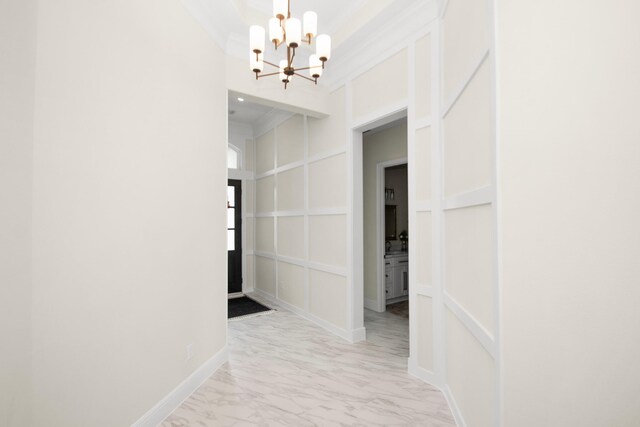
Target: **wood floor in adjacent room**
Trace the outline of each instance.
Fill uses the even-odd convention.
[[[385,313],[376,313],[365,309],[366,342],[351,344],[308,321],[283,309],[271,314],[229,322],[229,363],[225,364],[170,416],[163,422],[162,427],[195,426],[395,426],[456,426],[443,394],[439,390],[407,374],[407,358],[409,353],[408,320],[403,314],[407,311],[399,306]]]

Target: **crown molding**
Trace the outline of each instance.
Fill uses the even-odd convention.
[[[437,0],[400,0],[395,2],[386,10],[364,26],[338,47],[332,54],[332,58],[326,66],[331,69],[323,75],[323,85],[332,92],[356,76],[370,69],[378,63],[404,48],[408,45],[407,40],[413,40],[418,35],[424,33],[430,23],[438,18],[440,10]]]
[[[407,46],[407,41],[415,38],[417,34],[423,33],[430,23],[438,18],[445,4],[445,0],[396,0],[373,19],[364,25],[335,48],[323,77],[319,79],[317,88],[331,92],[343,85],[349,80],[371,68],[382,60]],[[187,9],[212,37],[216,43],[229,56],[248,61],[249,45],[248,34],[237,34],[238,22],[233,23],[234,18],[239,20],[237,6],[233,1],[216,1],[214,8],[213,2],[205,0],[181,0]],[[340,22],[347,20],[349,16],[365,4],[365,0],[356,0],[350,3]],[[256,0],[245,0],[248,6],[255,7]]]

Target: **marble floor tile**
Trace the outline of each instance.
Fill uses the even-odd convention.
[[[229,323],[229,362],[224,365],[162,423],[162,427],[207,426],[429,426],[437,427],[456,426],[444,397],[439,390],[407,374],[407,358],[409,354],[409,340],[408,319],[392,312],[378,313],[365,309],[365,326],[367,330],[367,341],[355,344],[351,344],[308,321],[279,307],[276,313]]]

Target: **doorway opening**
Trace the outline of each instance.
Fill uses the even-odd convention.
[[[228,284],[228,295],[242,294],[243,275],[242,270],[242,184],[241,180],[229,179],[227,189],[227,230]]]
[[[402,111],[373,123],[361,133],[362,155],[362,207],[363,275],[363,322],[367,332],[367,341],[376,340],[379,336],[382,342],[390,343],[381,337],[392,335],[398,339],[392,344],[409,357],[409,246],[408,195],[407,126],[406,111]]]

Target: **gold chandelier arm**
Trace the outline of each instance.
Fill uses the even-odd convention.
[[[280,68],[278,67],[280,66],[273,63],[266,61],[262,61],[266,64],[272,66],[276,68]]]
[[[303,75],[298,73],[294,73],[294,75],[302,78],[313,82],[314,82],[315,84],[316,80]]]
[[[281,74],[279,72],[275,72],[273,73],[261,74],[257,75],[257,78],[260,78],[270,76]]]

